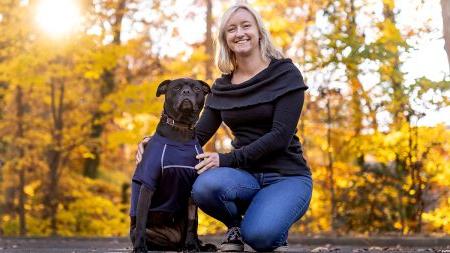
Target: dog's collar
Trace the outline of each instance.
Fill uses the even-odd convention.
[[[195,125],[196,124],[185,124],[177,122],[175,122],[175,120],[171,118],[167,115],[163,113],[161,115],[161,120],[162,122],[171,126],[175,128],[177,128],[185,130],[193,130]]]

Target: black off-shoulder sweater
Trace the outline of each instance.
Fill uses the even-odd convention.
[[[304,83],[300,72],[290,59],[272,59],[268,67],[250,79],[240,84],[231,84],[231,75],[224,75],[216,80],[212,87],[212,93],[207,96],[204,109],[196,127],[196,135],[202,147],[209,140],[223,121],[231,129],[235,137],[231,144],[235,148],[229,153],[219,154],[220,166],[240,168],[252,172],[276,172],[286,175],[312,175],[303,155],[302,148],[296,133],[296,128],[304,101],[304,91],[308,88]]]

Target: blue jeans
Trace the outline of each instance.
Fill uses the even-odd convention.
[[[308,209],[312,193],[312,180],[310,176],[284,176],[278,173],[250,173],[240,169],[225,167],[210,169],[199,175],[193,186],[192,196],[197,205],[207,214],[222,222],[228,227],[239,226],[241,230],[243,241],[257,251],[270,251],[282,245],[287,239],[289,229],[293,223],[300,219]]]

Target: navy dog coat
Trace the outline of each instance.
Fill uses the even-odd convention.
[[[138,199],[141,185],[145,186],[154,192],[150,207],[150,211],[161,211],[175,214],[187,207],[187,203],[191,193],[192,186],[197,176],[194,166],[200,161],[194,157],[203,152],[197,140],[194,140],[183,143],[172,141],[155,133],[151,138],[147,144],[141,161],[136,168],[132,181],[132,187],[130,216],[136,216]]]

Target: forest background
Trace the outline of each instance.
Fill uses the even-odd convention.
[[[180,77],[189,77],[206,80],[210,85],[220,74],[214,64],[214,43],[219,17],[235,1],[188,0],[184,1],[114,0],[40,0],[0,0],[0,236],[127,236],[129,220],[128,215],[131,176],[135,165],[134,157],[139,140],[154,131],[162,109],[162,98],[155,98],[156,87],[162,80]],[[305,217],[293,226],[292,233],[365,235],[372,234],[421,234],[450,235],[450,122],[449,118],[450,58],[450,0],[291,0],[254,0],[249,2],[260,12],[277,45],[301,70],[309,87],[297,134],[303,143],[305,155],[313,172],[314,190],[311,205]],[[233,132],[223,125],[204,149],[208,151],[228,152]],[[224,232],[224,226],[201,212],[199,230],[202,235]]]

